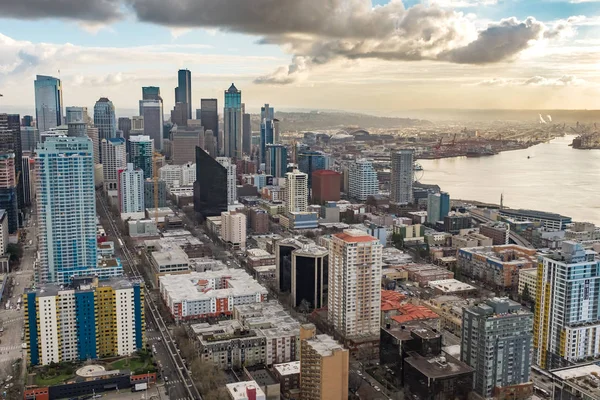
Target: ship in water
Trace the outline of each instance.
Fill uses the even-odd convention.
[[[489,148],[473,148],[466,151],[466,157],[474,158],[476,157],[480,157],[491,156],[497,154],[493,149]]]

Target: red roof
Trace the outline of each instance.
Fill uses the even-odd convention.
[[[318,175],[318,176],[325,175],[336,175],[341,176],[341,174],[335,171],[331,170],[317,170],[312,172],[313,176]]]
[[[432,311],[428,308],[424,306],[420,306],[411,304],[402,304],[398,311],[402,314],[390,318],[399,323],[404,323],[410,321],[419,320],[434,319],[440,317],[436,313]]]
[[[344,241],[349,243],[368,242],[376,241],[377,239],[365,233],[364,236],[355,236],[349,235],[345,233],[340,233],[332,235]]]

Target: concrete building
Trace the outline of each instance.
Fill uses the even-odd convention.
[[[216,160],[219,163],[227,170],[227,205],[234,205],[237,201],[237,166],[232,162],[231,158],[225,157],[217,157]]]
[[[300,380],[301,400],[348,400],[349,354],[348,350],[328,335],[317,335],[315,326],[311,324],[304,324],[300,329],[301,348],[300,365]]]
[[[597,382],[600,375],[600,366],[594,363],[580,364],[554,370],[550,372],[552,376],[551,380],[552,384],[550,391],[554,399],[591,399],[595,400],[600,398],[600,389]]]
[[[161,98],[157,99],[143,100],[141,104],[142,110],[141,114],[144,118],[143,123],[144,135],[153,141],[155,148],[159,150],[163,150],[163,137],[164,121],[163,102]]]
[[[246,215],[240,212],[234,211],[224,212],[221,215],[221,237],[224,242],[235,249],[245,249],[246,245],[247,229],[247,224]]]
[[[468,248],[477,247],[485,247],[493,245],[493,239],[486,236],[475,231],[468,231],[463,234],[456,235],[452,236],[452,247],[456,249]]]
[[[177,130],[171,131],[171,139],[172,165],[183,165],[195,162],[195,150],[196,146],[203,148],[205,147],[204,132],[204,128],[196,129],[192,129],[190,128],[186,129],[178,127]]]
[[[143,349],[145,340],[144,293],[144,282],[115,279],[99,282],[97,278],[89,277],[76,278],[70,286],[56,285],[45,285],[35,288],[26,289],[23,298],[25,318],[25,342],[28,348],[27,355],[28,365],[45,365],[62,362],[77,362],[107,357],[128,356],[137,350]]]
[[[173,246],[165,245],[159,247],[158,251],[153,251],[150,255],[150,263],[153,268],[153,272],[158,276],[171,273],[185,273],[189,271],[189,258],[185,252],[178,246]]]
[[[331,170],[317,170],[313,172],[311,190],[311,202],[314,204],[324,204],[329,201],[340,201],[341,179],[341,174]]]
[[[95,127],[91,126],[87,126],[87,137],[88,137],[92,140],[93,146],[92,145],[93,150],[93,154],[94,164],[96,165],[100,164],[101,159],[100,158],[100,148],[99,129]]]
[[[360,159],[350,164],[348,172],[349,174],[349,185],[348,192],[349,196],[358,200],[359,201],[366,201],[368,197],[379,193],[379,183],[377,178],[377,174],[371,162],[365,159]]]
[[[472,224],[472,217],[467,213],[451,212],[443,218],[444,224],[443,222],[444,231],[449,233],[456,234],[462,230],[471,228]]]
[[[268,233],[270,229],[269,224],[269,215],[265,210],[257,208],[252,208],[248,210],[249,229],[255,234],[263,234]]]
[[[101,144],[101,152],[103,155],[103,160],[102,164],[105,190],[110,191],[117,190],[117,175],[118,171],[127,168],[127,154],[126,150],[125,139],[121,138],[112,138],[110,139],[102,139]]]
[[[294,171],[286,173],[285,178],[286,180],[285,191],[286,213],[296,212],[301,212],[299,213],[307,212],[308,206],[308,175],[295,169]]]
[[[348,229],[341,233],[332,235],[329,251],[328,308],[328,319],[338,333],[346,339],[362,336],[379,336],[380,321],[381,281],[382,255],[382,246],[377,239],[359,230]]]
[[[449,279],[453,279],[454,273],[444,268],[429,264],[414,264],[405,266],[403,268],[408,274],[408,279],[413,282],[418,283],[422,287],[429,287],[430,282]]]
[[[423,243],[425,239],[424,235],[425,231],[425,227],[420,224],[407,225],[401,224],[399,225],[393,225],[393,233],[401,235],[404,244],[406,245]]]
[[[443,221],[450,211],[450,198],[449,194],[445,192],[439,193],[429,193],[427,201],[427,222],[430,224],[434,224],[439,221]]]
[[[486,224],[482,224],[478,227],[481,234],[487,236],[493,240],[493,245],[505,245],[509,244],[510,230],[510,224],[503,222],[493,222]]]
[[[532,345],[533,314],[517,303],[506,298],[492,298],[478,305],[464,309],[463,314],[461,360],[475,369],[474,380],[474,389],[476,393],[485,398],[495,398],[530,399],[533,392],[533,384],[530,380]],[[512,393],[510,397],[505,396]]]
[[[153,179],[146,179],[144,182],[144,204],[146,209],[152,209],[156,207],[162,208],[167,206],[167,187],[166,182],[161,179],[159,179],[157,183],[157,187],[155,187],[155,183]],[[159,191],[156,197],[158,204],[155,204],[155,190]]]
[[[256,381],[243,381],[245,382],[228,383],[226,387],[230,400],[268,400],[264,392]]]
[[[564,241],[561,250],[544,254],[539,257],[537,286],[536,290],[534,330],[534,364],[547,369],[560,367],[570,363],[576,363],[590,357],[600,357],[600,341],[595,339],[600,329],[600,262],[596,258],[597,253],[583,248],[581,244],[569,241]]]
[[[118,189],[119,209],[121,214],[134,213],[141,213],[145,211],[144,188],[144,184],[143,171],[140,169],[134,169],[133,164],[128,163],[125,169],[120,169],[118,172]]]
[[[326,307],[328,280],[328,249],[314,245],[307,245],[292,252],[291,275],[291,300],[293,307],[299,307],[304,303],[311,309],[316,309]]]
[[[413,203],[414,160],[414,150],[410,149],[406,149],[391,153],[391,164],[390,195],[390,202],[397,204],[409,204]]]
[[[188,163],[184,165],[166,165],[160,168],[159,173],[160,179],[164,181],[169,189],[172,188],[192,186],[196,180],[196,163]]]
[[[503,217],[509,218],[515,221],[524,222],[526,221],[535,223],[546,228],[553,229],[562,230],[566,229],[568,225],[572,223],[571,217],[564,216],[557,214],[532,210],[516,209],[508,209],[504,208],[499,211],[500,215]]]
[[[131,136],[129,140],[130,146],[129,161],[133,164],[136,169],[140,169],[144,171],[144,179],[153,178],[153,162],[154,146],[155,144],[153,139],[146,135],[139,135],[137,136]]]
[[[522,296],[526,287],[530,295],[529,296],[530,300],[535,300],[537,297],[537,275],[538,273],[537,268],[530,268],[528,269],[523,269],[519,271],[519,277],[518,294]]]

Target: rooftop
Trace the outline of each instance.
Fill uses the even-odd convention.
[[[571,217],[563,216],[559,214],[540,211],[535,210],[519,209],[504,209],[500,210],[500,214],[515,215],[523,215],[529,217],[544,219],[559,220],[571,220]]]
[[[415,352],[409,352],[405,362],[420,372],[428,378],[433,379],[447,378],[453,376],[471,373],[475,370],[466,364],[451,356],[446,354],[442,356],[432,357],[424,357]]]
[[[110,287],[116,290],[127,289],[139,285],[143,285],[143,283],[137,280],[131,280],[121,277],[112,278],[105,280],[96,280],[95,277],[81,277],[77,279],[78,283],[77,286],[70,285],[48,284],[37,286],[35,284],[31,287],[25,289],[25,293],[37,293],[37,297],[54,296],[59,295],[59,292],[71,290],[80,290],[78,291],[92,290],[96,287]]]
[[[230,395],[232,400],[244,400],[250,398],[248,395],[248,391],[256,392],[256,396],[253,398],[260,398],[258,397],[266,398],[265,394],[259,386],[257,382],[253,381],[247,381],[241,382],[227,384],[226,387]]]
[[[385,311],[398,310],[401,306],[401,301],[407,297],[398,292],[391,290],[381,290],[381,311]]]
[[[161,251],[156,251],[151,253],[151,256],[156,263],[158,265],[187,264],[189,263],[189,259],[187,255],[180,247],[176,246],[163,246],[161,242]]]
[[[253,259],[272,258],[276,257],[274,255],[265,250],[259,248],[255,248],[253,249],[249,249],[246,251],[248,258]]]
[[[600,398],[600,365],[592,364],[569,367],[563,369],[551,371],[551,374],[576,388],[587,395],[585,398],[596,399]]]
[[[379,240],[368,234],[361,230],[355,229],[346,229],[342,233],[334,234],[333,236],[339,239],[348,243],[371,242],[377,241]]]
[[[291,362],[273,365],[273,367],[280,375],[284,376],[288,375],[299,374],[300,372],[300,361],[295,361]]]
[[[400,315],[393,316],[391,319],[400,324],[407,323],[405,322],[412,321],[423,320],[439,318],[439,315],[434,312],[425,306],[409,304],[402,304],[398,309]]]
[[[307,340],[307,344],[312,348],[320,355],[324,357],[332,356],[334,351],[349,351],[344,349],[344,347],[330,336],[329,335],[321,334],[322,335],[317,335],[313,338]]]
[[[439,290],[445,293],[459,292],[464,291],[471,291],[477,289],[473,286],[455,279],[445,279],[443,280],[430,281],[429,285],[431,288]]]
[[[263,302],[240,305],[234,306],[234,313],[236,318],[247,328],[256,330],[260,334],[268,338],[277,338],[283,336],[290,336],[292,335],[299,336],[300,330],[300,324],[286,312],[281,304],[274,300]]]
[[[246,367],[246,369],[249,373],[251,378],[253,378],[261,387],[273,385],[278,383],[274,375],[267,369],[263,366],[257,366],[253,367]]]

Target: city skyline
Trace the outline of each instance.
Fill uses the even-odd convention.
[[[84,2],[74,7],[29,6],[26,2],[0,6],[4,18],[0,18],[0,89],[3,105],[12,107],[11,112],[33,114],[34,90],[25,90],[37,73],[59,77],[63,82],[65,105],[91,106],[101,96],[114,99],[118,116],[134,115],[140,86],[162,86],[167,110],[174,105],[173,87],[177,86],[177,69],[188,68],[193,76],[192,110],[199,108],[199,98],[222,98],[222,91],[233,82],[245,93],[247,111],[257,113],[264,102],[277,103],[279,109],[334,109],[391,115],[412,109],[448,107],[463,108],[600,108],[600,78],[597,72],[600,16],[597,2],[574,0],[519,1],[471,0],[456,1],[432,0],[415,1],[355,0],[345,3],[331,0],[315,8],[307,0],[294,2],[294,12],[280,13],[281,8],[290,6],[270,0],[261,0],[268,13],[251,13],[242,7],[235,13],[224,13],[232,5],[230,0],[211,6],[186,1],[171,5],[172,14],[157,13],[165,6],[153,0],[135,0],[128,7],[119,0],[104,2]],[[264,23],[274,15],[281,15],[272,23]]]

